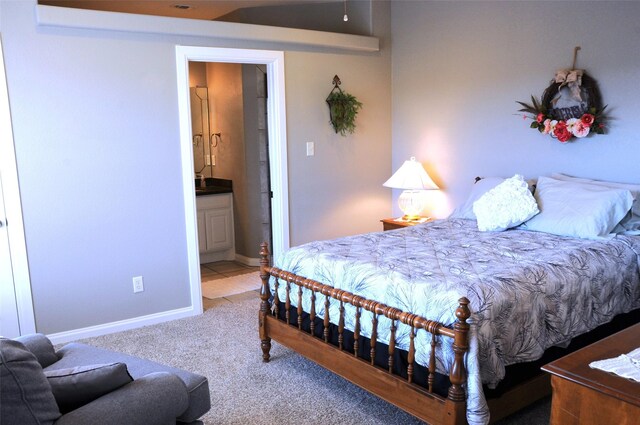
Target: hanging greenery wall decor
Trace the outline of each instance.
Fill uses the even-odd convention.
[[[330,110],[330,121],[336,133],[339,133],[343,136],[347,136],[347,132],[351,134],[354,133],[356,127],[355,122],[356,116],[363,105],[354,96],[342,90],[339,86],[341,82],[337,74],[333,80],[334,87],[328,96],[326,100]]]

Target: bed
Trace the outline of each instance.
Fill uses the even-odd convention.
[[[352,236],[329,241],[318,241],[290,249],[271,267],[266,244],[261,249],[261,300],[259,326],[263,358],[267,362],[272,338],[423,420],[433,424],[486,424],[522,406],[521,399],[534,400],[549,393],[548,378],[539,374],[513,386],[488,403],[484,393],[502,384],[507,369],[539,360],[551,349],[566,346],[575,338],[640,308],[640,237],[632,231],[592,238],[561,235],[519,227],[504,231],[479,231],[480,215],[476,220],[455,216],[393,231]],[[631,191],[621,210],[630,216],[637,194]],[[553,211],[549,199],[535,198],[547,206],[545,213]],[[620,217],[615,216],[609,230],[620,223]],[[526,221],[535,227],[535,220]]]

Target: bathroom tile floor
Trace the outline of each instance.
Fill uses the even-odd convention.
[[[218,279],[250,273],[255,271],[259,271],[259,267],[248,266],[234,261],[223,261],[219,262],[200,264],[201,278],[202,283],[214,281]],[[258,297],[259,291],[250,291],[244,293],[226,296],[214,299],[202,298],[203,302],[203,309],[205,310],[222,304],[238,302],[250,298]]]
[[[202,281],[208,281],[250,273],[259,270],[259,267],[248,266],[234,261],[222,261],[203,264],[200,265],[201,277]]]

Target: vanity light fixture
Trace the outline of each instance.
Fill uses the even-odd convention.
[[[430,177],[420,162],[416,161],[416,157],[411,157],[410,160],[405,161],[401,167],[383,184],[383,186],[398,189],[404,189],[398,200],[398,204],[404,215],[401,220],[410,221],[414,221],[423,219],[420,214],[426,205],[425,190],[437,190],[439,188]]]
[[[347,8],[347,0],[344,0],[344,14],[343,21],[346,22],[348,21]]]

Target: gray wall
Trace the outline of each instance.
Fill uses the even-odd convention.
[[[640,2],[544,2],[540,1],[490,2],[428,2],[392,1],[391,5],[393,46],[393,168],[397,168],[409,156],[414,155],[424,162],[434,179],[444,190],[432,198],[435,215],[444,216],[467,196],[474,176],[525,174],[532,177],[553,172],[620,181],[640,182],[640,138],[637,131],[640,112],[640,85],[637,81],[640,71]],[[562,144],[529,128],[530,121],[523,121],[516,101],[528,101],[532,94],[540,96],[558,69],[572,66],[573,48],[580,45],[577,67],[587,70],[599,83],[604,103],[609,105],[612,120],[607,136],[597,135],[572,143]]]
[[[190,45],[283,50],[286,46],[269,43],[130,32],[37,27],[35,1],[1,1],[0,16],[15,143],[37,331],[55,333],[177,309],[190,305],[181,172],[175,54],[175,45]],[[390,192],[380,185],[390,174],[390,65],[388,4],[374,5],[383,12],[373,19],[383,47],[379,54],[350,54],[346,52],[286,50],[285,62],[290,193],[291,244],[379,229],[378,219],[390,213]],[[331,133],[325,101],[334,74],[339,74],[346,88],[365,104],[355,136],[344,138]],[[145,292],[133,295],[131,277],[141,275],[145,278]],[[316,157],[306,157],[304,144],[311,139],[316,142]],[[168,19],[144,16],[135,21]]]

